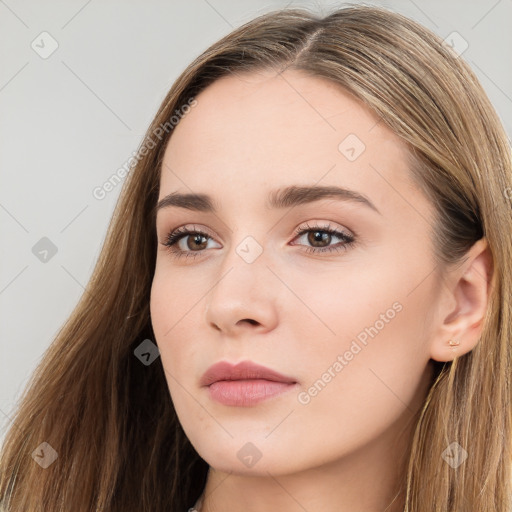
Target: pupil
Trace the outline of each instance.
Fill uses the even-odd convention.
[[[316,243],[321,243],[322,241],[327,242],[330,236],[328,233],[321,231],[316,231],[311,233],[313,233],[313,245],[318,244]]]
[[[197,234],[193,237],[193,244],[201,245],[201,239],[204,238],[203,235]]]

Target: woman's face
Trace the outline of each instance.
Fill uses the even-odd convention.
[[[433,207],[410,180],[405,146],[376,116],[331,82],[288,69],[280,77],[271,72],[231,76],[218,80],[196,97],[197,105],[180,120],[168,144],[162,166],[159,201],[171,194],[200,194],[209,200],[169,201],[158,211],[156,228],[159,245],[151,296],[152,323],[173,403],[184,430],[199,454],[215,469],[256,474],[285,474],[330,463],[364,448],[390,445],[397,440],[426,395],[432,376],[430,342],[434,331],[433,312],[439,292],[430,237]],[[217,384],[217,393],[200,382],[208,367],[220,361],[251,361],[290,377],[294,384],[273,385],[260,380],[261,387],[245,383]],[[235,404],[214,399],[223,393],[237,393],[240,401],[263,389],[277,389],[281,392],[264,400]],[[170,248],[164,245],[169,234],[180,228],[180,236]],[[325,186],[352,191],[324,196]],[[182,235],[186,229],[207,235]]]

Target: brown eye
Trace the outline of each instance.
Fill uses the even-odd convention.
[[[171,255],[178,258],[182,256],[189,257],[195,257],[201,255],[207,247],[208,240],[213,240],[211,236],[201,231],[195,230],[190,230],[186,228],[180,228],[170,233],[162,244],[166,247]],[[184,243],[181,242],[185,239]]]
[[[182,235],[178,241],[178,244],[183,238],[187,239],[186,245],[188,249],[195,250],[201,250],[206,248],[205,246],[207,242],[208,237],[202,234],[196,233],[198,234],[186,235]]]
[[[309,231],[307,239],[309,243],[310,243],[315,247],[324,247],[326,243],[328,246],[333,234],[320,230],[315,231]]]
[[[355,244],[355,236],[333,228],[328,224],[324,226],[306,226],[306,228],[299,228],[296,233],[300,237],[306,235],[306,243],[311,245],[305,248],[309,252],[327,252],[345,250]],[[333,239],[337,238],[341,240],[340,244],[331,246],[330,244]]]

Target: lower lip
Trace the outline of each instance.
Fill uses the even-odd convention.
[[[278,382],[261,379],[255,379],[252,380],[217,381],[208,386],[211,398],[224,405],[239,406],[251,406],[278,395],[295,387],[295,383],[290,383]]]

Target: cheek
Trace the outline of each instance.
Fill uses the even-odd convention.
[[[183,290],[179,289],[179,284],[157,266],[151,289],[150,305],[151,321],[155,337],[169,385],[173,385],[173,379],[169,378],[171,374],[177,377],[177,373],[183,368],[182,364],[176,364],[183,361],[181,351],[187,348],[187,344],[178,343],[180,329],[187,316],[187,301],[178,298],[183,297]]]
[[[415,350],[405,347],[407,342],[415,341],[401,338],[407,331],[405,323],[398,317],[377,335],[369,340],[366,346],[360,343],[343,342],[338,350],[334,350],[321,361],[317,360],[311,368],[310,378],[297,398],[296,417],[297,437],[292,441],[299,444],[303,430],[314,432],[321,430],[324,442],[340,455],[360,448],[388,433],[392,438],[392,442],[398,441],[403,431],[411,422],[423,402],[431,382],[426,362],[415,356]],[[399,314],[406,314],[404,309]]]
[[[390,265],[385,276],[367,271],[336,278],[337,285],[325,282],[321,292],[318,280],[315,294],[309,285],[301,289],[305,302],[313,305],[320,319],[308,314],[297,316],[295,339],[304,342],[294,348],[300,367],[304,369],[302,394],[296,398],[309,421],[319,421],[332,431],[350,432],[355,436],[377,435],[403,415],[410,417],[417,404],[416,400],[423,395],[428,374],[428,342],[430,334],[426,319],[433,296],[431,283],[427,280],[412,291],[415,276],[424,272],[424,267],[412,268],[400,267],[396,271]]]
[[[194,313],[198,303],[207,291],[200,279],[196,279],[193,274],[185,276],[179,269],[172,271],[165,261],[160,264],[158,259],[151,289],[150,304],[151,318],[154,332],[158,342],[164,348],[174,340],[177,332],[183,329],[186,322]]]

